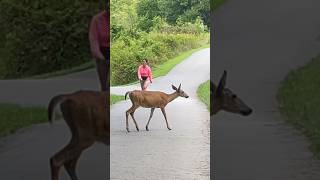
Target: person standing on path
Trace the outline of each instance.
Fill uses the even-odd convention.
[[[144,61],[143,59],[143,64],[139,66],[138,71],[138,77],[140,81],[141,88],[143,91],[147,90],[147,88],[149,84],[149,82],[152,83],[152,72],[147,59],[145,59]]]
[[[104,10],[96,15],[91,19],[89,34],[90,47],[92,55],[95,60],[97,70],[99,77],[102,92],[103,91],[107,91],[109,85],[110,73],[109,75],[110,69],[109,71],[110,65],[110,15],[109,6],[108,7],[107,5],[107,10]],[[109,1],[108,0],[108,5],[109,5]]]

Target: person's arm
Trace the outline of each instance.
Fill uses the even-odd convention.
[[[141,67],[142,66],[139,66],[138,71],[138,76],[139,80],[142,80],[140,71]]]
[[[100,48],[98,38],[98,34],[97,29],[98,31],[97,24],[97,16],[94,16],[91,21],[90,25],[89,34],[90,47],[92,55],[95,59],[99,59],[103,60],[105,58],[100,50]]]
[[[152,72],[150,67],[148,67],[149,71],[149,77],[151,84],[152,82],[152,77],[153,79],[152,75]]]

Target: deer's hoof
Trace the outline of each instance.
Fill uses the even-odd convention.
[[[168,127],[168,130],[172,130],[172,129]]]
[[[128,133],[130,132],[128,128],[126,129]]]
[[[139,131],[139,129],[137,128],[138,133]]]
[[[149,131],[148,127],[146,127],[146,131]]]

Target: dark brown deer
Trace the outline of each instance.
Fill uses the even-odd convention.
[[[252,113],[252,109],[247,106],[240,98],[229,89],[225,88],[226,84],[226,79],[227,73],[225,70],[220,80],[218,87],[211,81],[210,83],[211,89],[210,87],[211,95],[211,101],[212,103],[210,107],[210,114],[213,115],[217,114],[220,110],[223,110],[228,112],[240,114],[246,116],[250,115]]]
[[[187,98],[189,97],[181,88],[181,83],[177,89],[174,85],[172,85],[172,89],[176,91],[174,93],[168,94],[158,91],[145,91],[137,90],[126,92],[125,96],[125,100],[128,94],[132,103],[132,107],[128,110],[126,112],[126,128],[129,133],[128,118],[129,114],[130,114],[135,124],[137,131],[139,131],[139,129],[136,121],[134,117],[134,113],[136,109],[140,107],[140,106],[146,108],[151,108],[151,111],[150,116],[148,122],[146,126],[146,130],[149,131],[148,126],[153,115],[155,108],[160,108],[164,116],[166,123],[168,129],[171,130],[170,126],[169,126],[165,110],[166,105],[178,97],[183,97]]]
[[[78,91],[71,94],[59,95],[52,98],[49,104],[48,109],[49,122],[53,122],[53,116],[55,108],[59,105],[64,119],[68,126],[72,134],[70,142],[61,150],[50,159],[52,180],[59,180],[59,171],[63,165],[72,180],[78,180],[76,173],[76,164],[82,152],[91,146],[96,142],[101,142],[107,145],[111,144],[109,140],[110,134],[110,123],[109,118],[110,112],[107,105],[109,102],[109,92],[83,91]]]

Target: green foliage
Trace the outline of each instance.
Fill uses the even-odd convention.
[[[282,82],[277,94],[280,105],[280,109],[282,114],[286,117],[287,121],[289,122],[299,129],[308,136],[312,143],[311,148],[318,158],[320,158],[320,75],[319,71],[320,65],[320,55],[314,59],[304,67],[300,68],[289,73],[286,79]]]
[[[91,57],[88,39],[88,27],[92,16],[98,12],[99,2],[82,0],[75,1],[71,0],[60,1],[48,0],[39,0],[35,1],[27,0],[2,0],[0,3],[0,78],[16,78],[51,72],[76,66],[89,61]]]
[[[199,9],[200,5],[209,8],[209,2],[210,1],[187,1],[181,0],[177,1],[161,0],[112,0],[111,5],[111,31],[112,35],[111,58],[111,84],[118,85],[133,82],[137,79],[137,69],[142,59],[146,58],[150,60],[152,65],[155,66],[162,64],[171,58],[182,52],[199,47],[207,43],[209,38],[208,34],[208,30],[201,13]],[[190,12],[189,15],[183,12]],[[191,9],[195,12],[191,13]],[[209,10],[205,13],[210,13]],[[203,5],[207,2],[206,6]]]
[[[138,3],[137,12],[140,18],[142,16],[142,29],[148,31],[151,29],[148,29],[152,23],[152,19],[157,16],[159,16],[167,20],[168,24],[175,25],[178,19],[182,20],[184,22],[194,22],[200,16],[206,26],[210,26],[210,4],[209,0],[174,0],[176,1],[168,0],[140,0]]]

